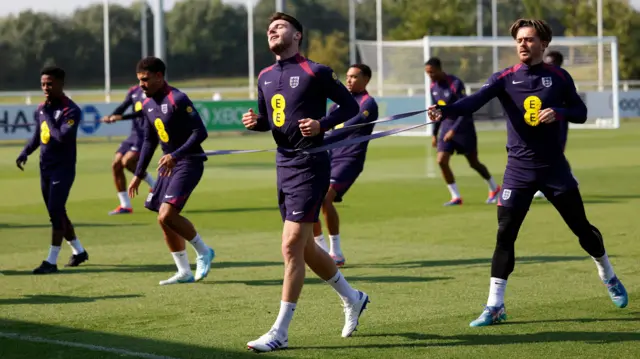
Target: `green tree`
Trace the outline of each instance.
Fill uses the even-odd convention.
[[[171,71],[181,77],[200,77],[204,75],[222,77],[247,74],[247,68],[246,13],[239,8],[232,7],[222,4],[221,0],[188,0],[177,3],[167,17],[169,61],[172,65]]]
[[[445,7],[441,1],[435,0],[406,0],[399,1],[389,8],[390,12],[403,19],[396,27],[391,30],[390,35],[393,39],[399,40],[412,39],[419,39],[426,35],[437,36],[468,36],[475,33],[475,28],[476,15],[475,11],[469,11],[469,9],[475,9],[476,0],[448,0]]]
[[[348,42],[344,32],[335,31],[328,35],[324,36],[318,31],[314,31],[310,33],[309,40],[309,44],[308,57],[314,61],[321,63],[330,67],[338,74],[342,74],[346,72],[348,65],[348,59],[349,55]]]

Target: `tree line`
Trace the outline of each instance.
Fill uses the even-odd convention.
[[[0,19],[0,91],[15,91],[34,88],[38,82],[38,71],[45,65],[55,64],[69,69],[68,86],[72,88],[100,87],[103,83],[104,71],[102,4],[95,4],[78,10],[67,16],[28,11]],[[165,14],[167,47],[166,54],[172,80],[240,77],[248,75],[247,32],[247,12],[244,6],[224,4],[219,0],[182,0]],[[424,35],[476,35],[476,0],[383,0],[383,35],[385,40],[419,39]],[[344,0],[287,0],[287,9],[305,25],[304,54],[341,72],[348,68],[348,3]],[[557,0],[549,3],[536,0],[500,0],[499,5],[499,35],[506,36],[511,22],[520,17],[541,17],[551,24],[555,36],[595,36],[597,27],[595,1],[579,0]],[[110,33],[112,87],[126,87],[135,81],[135,64],[141,56],[141,2],[128,7],[110,5]],[[640,31],[640,14],[630,7],[627,0],[605,0],[604,5],[604,33],[618,37],[620,56],[620,78],[625,79],[640,79]],[[266,35],[267,19],[275,10],[274,0],[260,0],[254,11],[254,35],[256,73],[273,62],[273,56],[268,50]],[[375,0],[362,0],[357,5],[357,39],[374,40],[376,36]],[[491,35],[490,0],[483,3],[483,34]],[[147,20],[149,52],[153,54],[153,13],[147,8]]]

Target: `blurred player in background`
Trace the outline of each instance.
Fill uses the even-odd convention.
[[[563,56],[560,52],[556,51],[548,51],[544,58],[545,63],[559,67],[561,67],[563,63]],[[563,139],[563,143],[566,145],[568,134],[569,121],[562,121],[563,129],[562,135]],[[534,198],[540,199],[545,198],[544,193],[539,190],[534,194]]]
[[[515,243],[520,228],[530,207],[534,193],[540,189],[560,214],[567,225],[579,240],[580,245],[594,260],[600,278],[605,285],[612,301],[619,309],[628,305],[627,291],[617,277],[607,255],[600,231],[588,221],[580,192],[563,152],[565,145],[562,138],[563,122],[584,123],[587,119],[587,108],[577,92],[572,77],[565,70],[543,62],[543,55],[552,38],[552,31],[548,24],[541,20],[519,19],[511,27],[511,34],[515,41],[520,63],[514,66],[493,74],[480,90],[466,98],[447,106],[432,105],[429,109],[431,118],[437,120],[441,118],[471,114],[495,97],[499,99],[507,115],[507,146],[508,156],[503,185],[497,208],[498,216],[497,242],[492,259],[489,295],[485,309],[478,318],[470,323],[471,327],[488,326],[506,320],[504,297],[508,277],[513,272],[515,264]]]
[[[117,208],[109,213],[111,215],[133,213],[132,205],[127,193],[126,180],[124,169],[126,169],[133,173],[135,171],[139,157],[139,152],[143,143],[144,135],[143,125],[144,117],[142,116],[137,118],[132,119],[131,130],[129,137],[122,142],[116,152],[114,160],[112,164],[112,169],[115,186],[117,190],[120,204]],[[124,100],[113,112],[110,116],[105,116],[101,121],[111,123],[122,120],[122,116],[129,106],[134,106],[134,112],[140,112],[142,109],[142,103],[146,97],[141,87],[137,85],[130,88]],[[144,181],[148,183],[151,188],[156,184],[151,174],[145,173]]]
[[[147,97],[141,106],[144,118],[144,139],[139,160],[134,175],[127,191],[132,198],[137,194],[139,185],[144,177],[155,150],[160,141],[163,154],[159,161],[157,182],[145,203],[145,207],[152,211],[158,212],[158,221],[178,270],[176,274],[167,280],[160,281],[160,285],[187,283],[201,280],[208,275],[215,253],[202,239],[191,222],[180,214],[190,196],[202,177],[206,157],[200,144],[209,136],[199,115],[187,95],[168,85],[164,79],[166,66],[158,57],[147,57],[139,61],[136,72],[140,85]],[[197,252],[197,265],[195,277],[192,273],[185,247],[185,241],[189,242]]]
[[[276,57],[276,63],[262,70],[258,77],[258,114],[251,110],[243,115],[243,123],[247,129],[255,131],[271,131],[278,148],[276,162],[278,200],[283,224],[281,244],[285,267],[280,310],[275,322],[267,333],[246,344],[248,348],[261,353],[288,348],[288,330],[304,283],[306,264],[321,278],[334,288],[343,301],[345,321],[341,336],[349,338],[356,329],[360,317],[368,301],[368,295],[351,287],[330,256],[316,245],[313,236],[313,224],[318,221],[321,205],[330,185],[330,162],[328,151],[311,154],[303,154],[295,150],[316,148],[324,143],[323,133],[357,115],[359,105],[330,68],[306,59],[299,54],[299,47],[303,37],[303,28],[299,21],[288,14],[276,13],[270,18],[267,33],[269,47]],[[326,115],[326,106],[328,98],[340,106],[334,111]]]
[[[470,166],[484,178],[490,188],[486,203],[496,203],[496,197],[500,189],[484,164],[478,160],[477,135],[471,114],[465,116],[448,117],[434,124],[432,142],[432,146],[437,149],[437,160],[443,176],[451,195],[451,200],[443,205],[448,206],[462,205],[463,200],[456,183],[455,178],[450,166],[451,155],[456,152],[465,156]],[[431,94],[433,103],[444,105],[451,104],[466,96],[464,83],[458,78],[443,71],[441,62],[439,58],[434,57],[429,59],[425,64],[425,70],[431,81]]]
[[[330,151],[331,165],[331,171],[330,186],[322,205],[322,210],[327,226],[331,246],[328,248],[323,234],[321,221],[314,223],[314,235],[316,243],[331,256],[339,268],[345,264],[345,259],[340,244],[339,216],[333,202],[342,202],[344,196],[363,170],[369,141],[337,148]],[[325,141],[330,142],[369,135],[373,132],[374,125],[341,130],[344,126],[348,126],[376,121],[378,117],[378,107],[375,99],[368,94],[366,87],[370,80],[372,73],[369,66],[362,64],[353,64],[347,71],[346,87],[360,106],[360,110],[358,114],[344,123],[339,125],[325,137]],[[334,103],[328,112],[334,112],[338,107]]]
[[[82,117],[82,113],[79,107],[64,94],[65,71],[58,67],[46,67],[41,72],[41,87],[45,95],[46,101],[38,106],[34,114],[36,126],[33,136],[15,161],[21,171],[30,154],[40,147],[40,171],[42,195],[48,212],[52,228],[52,238],[48,257],[32,273],[37,274],[47,274],[57,272],[57,261],[64,237],[72,249],[72,255],[65,267],[75,267],[88,259],[88,254],[76,236],[74,228],[66,213],[66,203],[75,178],[76,169],[77,149],[76,143],[77,137],[78,123]]]

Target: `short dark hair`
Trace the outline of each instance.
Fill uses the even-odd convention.
[[[47,66],[42,69],[40,73],[41,76],[44,75],[52,76],[53,77],[64,82],[66,74],[64,70],[62,68],[55,66]]]
[[[294,17],[288,14],[280,12],[276,12],[269,18],[269,22],[268,26],[272,23],[277,20],[284,20],[291,24],[297,31],[301,33],[301,37],[299,41],[299,45],[301,45],[304,36],[303,27],[301,23]]]
[[[166,66],[162,60],[156,57],[149,56],[142,59],[137,63],[136,70],[137,73],[148,71],[154,73],[161,72],[165,76]]]
[[[371,78],[372,74],[371,68],[367,65],[359,63],[355,64],[351,64],[349,68],[356,68],[360,70],[364,77]]]
[[[551,42],[552,38],[552,30],[550,26],[543,20],[535,19],[519,19],[514,22],[510,28],[510,33],[515,40],[519,29],[525,27],[533,27],[536,31],[538,37],[543,41],[547,42]]]
[[[561,67],[563,63],[563,56],[561,52],[553,50],[555,51],[550,51],[544,56],[547,57],[551,57],[552,59],[552,63],[556,66]]]
[[[440,59],[436,57],[433,57],[429,59],[427,60],[429,61],[425,62],[425,66],[431,66],[440,69],[442,68],[441,61]]]

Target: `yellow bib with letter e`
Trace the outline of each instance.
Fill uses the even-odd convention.
[[[525,110],[524,117],[525,123],[531,126],[538,126],[540,122],[539,119],[539,112],[542,107],[542,102],[539,97],[535,96],[528,96],[524,101],[523,105]]]
[[[277,127],[281,127],[284,125],[286,116],[285,117],[286,100],[282,94],[275,94],[271,99],[271,105],[273,109],[272,116],[273,123]]]

